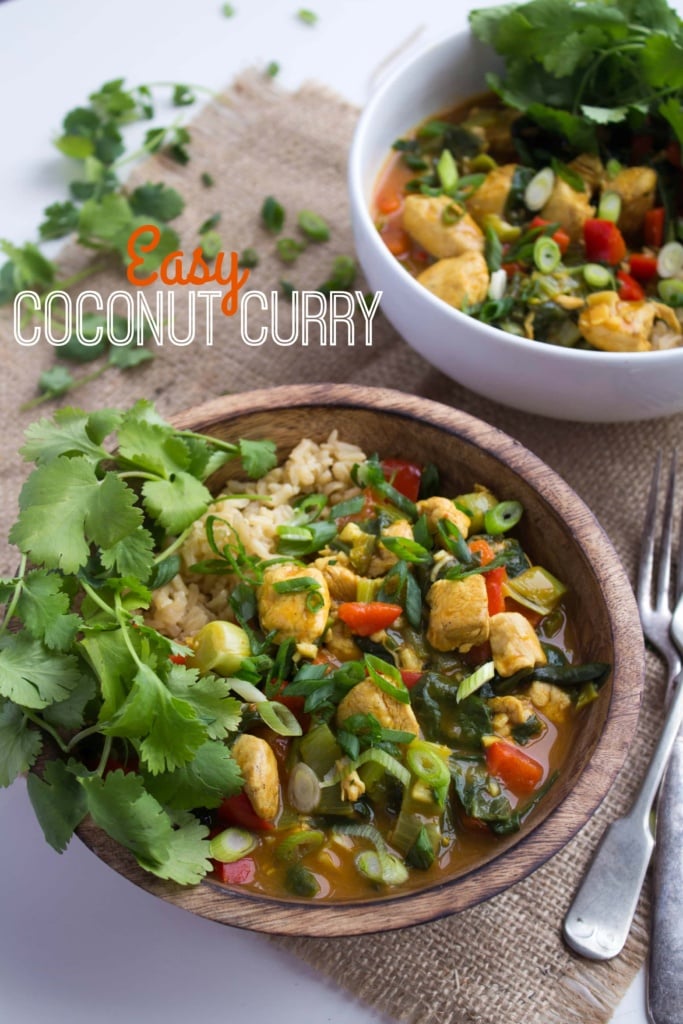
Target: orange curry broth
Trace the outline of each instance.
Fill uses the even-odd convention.
[[[360,874],[354,862],[360,851],[373,849],[367,839],[340,833],[327,839],[322,847],[304,854],[298,861],[315,875],[320,891],[311,899],[343,902],[393,897],[402,893],[430,887],[462,874],[494,855],[501,839],[480,822],[467,819],[458,807],[457,797],[451,791],[452,827],[446,828],[444,820],[443,851],[427,870],[411,868],[408,880],[401,885],[375,886]],[[280,822],[293,820],[295,813],[286,805],[288,740],[265,728],[258,733],[272,745],[278,762],[281,786],[281,811],[273,830],[259,833],[257,846],[248,856],[253,860],[256,870],[248,880],[239,884],[238,888],[286,900],[296,899],[284,881],[288,865],[278,863],[274,855],[275,848],[299,828],[298,824],[283,828]],[[531,738],[522,749],[543,766],[542,786],[552,773],[562,768],[586,713],[586,708],[571,713],[568,721],[559,726],[549,721],[541,710],[534,710],[543,727],[539,735]],[[540,638],[558,647],[573,661],[575,652],[571,626],[561,604],[554,616],[552,632],[546,630],[542,621],[538,628]],[[386,836],[397,818],[375,807],[372,822]],[[497,780],[514,810],[528,802],[534,794],[518,797]],[[524,610],[514,602],[508,602],[511,609]]]

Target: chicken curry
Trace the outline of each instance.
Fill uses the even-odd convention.
[[[239,732],[230,747],[244,787],[213,810],[197,812],[212,829],[211,851],[218,880],[282,898],[357,900],[436,883],[493,853],[500,836],[515,832],[555,781],[587,707],[607,675],[608,665],[578,663],[565,607],[566,585],[533,560],[513,534],[524,508],[480,485],[453,497],[441,495],[436,468],[374,456],[351,470],[357,493],[336,503],[317,493],[297,500],[296,519],[280,529],[276,558],[246,558],[236,538],[222,550],[236,584],[230,595],[230,621],[211,621],[185,641],[191,652],[186,663],[204,673],[221,673],[244,702]],[[193,570],[217,571],[216,560]]]
[[[563,346],[611,352],[645,352],[683,346],[683,244],[677,239],[681,201],[681,151],[668,126],[637,135],[604,127],[600,152],[576,152],[516,110],[504,107],[493,95],[486,95],[426,123],[394,144],[394,152],[377,185],[372,210],[378,229],[389,250],[422,285],[443,301],[471,316],[520,337]]]

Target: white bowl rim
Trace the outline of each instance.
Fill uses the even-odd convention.
[[[490,338],[493,331],[496,343],[507,343],[519,349],[521,353],[542,352],[544,360],[561,363],[567,358],[577,364],[632,367],[639,360],[658,361],[662,367],[675,366],[683,361],[683,345],[670,349],[641,352],[616,352],[596,351],[558,346],[521,337],[481,322],[448,305],[417,282],[388,251],[375,227],[365,196],[363,181],[364,150],[375,120],[379,116],[386,98],[392,91],[399,80],[412,73],[416,65],[422,62],[426,65],[435,54],[475,39],[469,30],[460,30],[444,39],[427,43],[414,53],[404,58],[398,66],[386,75],[363,108],[353,136],[349,155],[348,178],[351,200],[357,207],[361,222],[367,233],[373,247],[380,257],[405,274],[407,289],[441,315],[452,314],[455,323],[467,324],[468,328],[482,333]],[[412,130],[417,125],[406,125],[405,132]],[[376,177],[381,168],[376,168]]]

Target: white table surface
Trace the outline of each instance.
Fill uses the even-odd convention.
[[[0,165],[0,236],[18,244],[35,239],[44,206],[65,196],[66,163],[51,145],[65,113],[106,80],[123,76],[131,84],[162,81],[192,82],[219,89],[246,67],[280,63],[279,83],[290,89],[311,78],[324,83],[354,103],[363,105],[389,57],[405,45],[417,47],[465,26],[469,3],[453,0],[281,0],[234,0],[235,17],[223,17],[220,0],[0,0],[0,67],[2,146]],[[270,1024],[275,1019],[297,1020],[297,1024],[363,1024],[384,1019],[261,936],[208,922],[161,902],[118,876],[75,840],[61,858],[48,847],[35,820],[22,781],[0,794],[0,1022],[24,1024],[47,1020],[60,1024],[121,1024],[183,1024],[192,1019]],[[642,970],[613,1017],[613,1024],[646,1024]],[[312,28],[295,18],[300,5],[320,15]]]

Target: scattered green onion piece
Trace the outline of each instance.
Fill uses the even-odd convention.
[[[484,517],[485,530],[488,534],[497,535],[505,532],[513,528],[521,519],[523,512],[523,507],[521,503],[513,500],[500,502],[493,508],[486,511]]]
[[[230,827],[212,838],[209,844],[209,855],[214,859],[223,863],[231,863],[242,858],[255,848],[258,842],[252,833],[244,829],[236,827]]]
[[[499,268],[491,274],[488,291],[488,298],[498,301],[504,297],[507,285],[507,273],[503,268]]]
[[[318,848],[323,844],[325,837],[322,831],[314,829],[302,829],[291,834],[276,847],[274,853],[275,860],[282,862],[292,862],[298,855],[302,855],[306,852],[302,847]]]
[[[683,245],[679,242],[673,241],[667,243],[661,248],[657,257],[657,273],[662,278],[668,278],[677,277],[683,270]]]
[[[298,762],[290,774],[288,785],[288,798],[293,807],[298,811],[305,814],[313,812],[319,806],[321,795],[321,783],[312,768],[303,762]]]
[[[318,493],[313,493],[304,496],[294,501],[293,506],[296,510],[295,516],[293,522],[301,522],[303,517],[303,521],[310,521],[318,518],[328,501],[327,495]]]
[[[556,241],[552,238],[541,235],[535,240],[533,251],[533,259],[537,269],[543,273],[551,273],[559,264],[561,260],[561,251]]]
[[[399,671],[393,666],[373,655],[365,654],[364,659],[366,667],[373,681],[385,693],[402,703],[410,704],[410,694],[403,681]]]
[[[398,558],[403,561],[415,564],[428,564],[431,560],[431,555],[429,551],[413,539],[409,538],[381,534],[379,539],[382,545],[386,548]]]
[[[614,287],[614,280],[612,274],[607,268],[600,264],[596,263],[588,263],[583,266],[582,271],[585,282],[589,287],[602,290]]]
[[[349,767],[350,772],[356,770],[363,765],[369,763],[373,763],[378,765],[398,780],[402,785],[407,786],[410,781],[410,773],[406,767],[400,763],[397,759],[381,748],[371,747],[360,755]]]
[[[607,162],[605,168],[608,178],[612,179],[618,175],[622,169],[622,164],[616,158],[610,158]]]
[[[541,209],[549,199],[554,187],[555,181],[555,176],[554,171],[549,166],[539,171],[531,180],[526,187],[524,195],[524,202],[528,209],[533,211]]]
[[[249,638],[244,629],[237,625],[228,621],[214,620],[202,627],[193,639],[192,646],[191,666],[197,668],[202,675],[212,672],[224,676],[229,676],[237,672],[243,661],[252,654]]]
[[[302,735],[302,726],[288,707],[277,701],[264,701],[256,702],[256,711],[267,726],[278,735],[291,737]]]
[[[416,739],[408,747],[406,753],[406,761],[413,774],[432,789],[437,790],[449,785],[450,779],[450,773],[439,745],[422,740]]]
[[[362,875],[375,884],[383,884],[389,886],[403,884],[408,878],[408,871],[404,864],[395,855],[372,850],[359,853],[355,860],[357,868]]]
[[[489,661],[480,666],[472,673],[460,682],[456,694],[456,703],[465,699],[492,679],[495,674],[495,667],[493,661]]]
[[[441,186],[446,193],[450,193],[456,188],[458,181],[458,171],[456,162],[450,150],[444,149],[441,153],[436,168],[437,173]]]
[[[318,581],[312,577],[306,576],[302,576],[291,579],[278,581],[273,584],[273,589],[277,594],[296,593],[303,593],[319,589],[320,585]]]
[[[267,701],[266,695],[249,681],[231,677],[228,681],[232,690],[246,702],[256,704]]]
[[[673,307],[679,307],[683,306],[683,279],[677,278],[669,278],[658,283],[657,290],[660,297],[664,302]]]
[[[301,8],[297,12],[297,18],[303,23],[311,26],[316,24],[318,20],[318,15],[310,9]]]
[[[599,219],[610,221],[616,224],[619,219],[622,204],[620,194],[610,191],[605,191],[600,198],[597,215]]]
[[[297,222],[300,229],[305,235],[313,241],[319,242],[323,242],[328,240],[330,236],[330,230],[328,224],[321,215],[309,210],[303,210],[299,213]]]
[[[362,511],[365,505],[365,496],[361,494],[354,497],[338,503],[331,508],[330,517],[334,519],[344,518],[350,516],[356,515]]]

